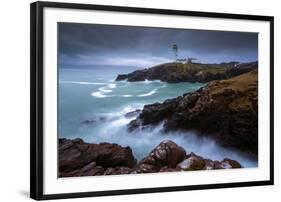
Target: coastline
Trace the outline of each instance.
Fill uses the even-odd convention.
[[[97,144],[89,143],[85,143],[82,139],[78,138],[73,140],[65,139],[59,139],[59,177],[89,176],[104,175],[132,174],[145,173],[170,172],[206,170],[231,169],[243,168],[240,163],[232,159],[226,158],[221,161],[216,161],[199,156],[192,152],[188,153],[181,147],[175,143],[169,140],[163,141],[156,147],[144,158],[138,162],[136,160],[133,155],[131,148],[129,146],[125,147],[116,144],[104,143]]]
[[[180,129],[184,131],[193,130],[197,130],[199,135],[210,135],[217,140],[222,145],[228,147],[233,147],[237,149],[255,154],[257,142],[252,136],[245,137],[249,133],[242,130],[244,126],[240,121],[236,128],[238,132],[242,134],[239,138],[231,137],[232,133],[228,135],[224,132],[218,130],[220,125],[225,125],[224,131],[229,132],[229,126],[233,128],[235,121],[225,119],[225,117],[231,117],[235,111],[229,111],[228,106],[234,101],[246,96],[248,90],[256,92],[256,86],[248,83],[257,76],[257,66],[253,66],[252,62],[249,68],[248,64],[240,66],[244,67],[232,74],[223,72],[224,77],[216,73],[206,79],[215,78],[223,78],[218,80],[209,82],[198,90],[189,92],[175,98],[166,99],[161,103],[149,102],[154,104],[145,104],[143,108],[129,111],[121,115],[127,118],[125,122],[120,119],[115,122],[127,125],[129,133],[133,133],[137,130],[143,130],[143,128],[155,128],[161,121],[163,124],[163,134]],[[181,171],[184,170],[177,165],[188,158],[200,160],[202,166],[196,170],[207,170],[206,165],[210,167],[209,169],[223,169],[225,164],[229,164],[228,159],[232,162],[236,162],[242,167],[237,161],[226,158],[220,161],[208,159],[191,152],[175,164],[168,164],[158,165],[157,158],[154,163],[150,164],[151,156],[156,147],[142,159],[137,162],[132,150],[113,143],[102,143],[96,144],[85,143],[82,139],[74,140],[64,139],[71,145],[86,147],[103,147],[96,145],[109,145],[121,151],[131,151],[132,154],[130,158],[133,159],[130,166],[121,164],[117,166],[109,165],[105,166],[98,163],[93,159],[85,164],[78,159],[72,162],[72,157],[76,158],[74,154],[70,155],[64,155],[60,153],[60,156],[64,156],[75,165],[80,165],[79,168],[68,170],[60,169],[61,177],[96,175],[127,174],[131,173],[156,172],[166,172]],[[108,121],[104,118],[100,116],[99,120],[93,119],[85,119],[81,122],[86,127],[99,124],[99,121]],[[247,108],[246,104],[243,109],[235,108],[237,115],[245,115],[245,121],[249,118],[249,111],[243,112]],[[102,89],[106,93],[111,93],[116,90],[116,84],[108,84],[110,88],[105,88],[99,85],[98,89]],[[249,149],[242,148],[250,144],[247,141],[242,144],[246,145],[241,147],[241,143],[236,141],[244,136],[246,140],[251,139],[250,145],[254,145],[254,147]],[[237,78],[242,77],[239,82],[246,84],[242,88],[246,88],[246,90],[237,89]],[[154,79],[161,82],[174,83],[187,82],[176,79],[177,80],[164,81],[158,78]],[[80,82],[79,85],[86,86],[97,84],[99,82]],[[257,111],[252,115],[253,124],[255,124],[257,115]],[[147,80],[147,78],[143,78],[146,84],[153,83],[154,80]],[[103,100],[111,96],[98,96],[97,99]],[[155,93],[144,93],[140,95],[148,95],[147,99]],[[123,98],[132,99],[127,93]],[[218,121],[219,125],[215,126],[214,121]],[[73,82],[69,85],[78,85],[79,84]],[[226,168],[232,168],[232,165],[227,165]],[[222,91],[213,90],[211,89],[222,89]],[[192,80],[191,82],[198,82],[198,80]],[[145,159],[150,159],[148,164]],[[187,170],[193,170],[193,168],[187,168]],[[129,83],[136,83],[128,80]],[[197,76],[202,75],[197,72]],[[251,129],[255,129],[252,124]],[[186,162],[181,164],[186,166]],[[108,156],[111,152],[107,151]],[[245,75],[251,75],[246,78]],[[214,106],[214,100],[217,101]],[[171,141],[171,144],[177,144]],[[257,100],[253,99],[256,104]],[[234,71],[232,67],[230,71]],[[254,130],[252,134],[256,134]],[[254,95],[251,99],[256,97]],[[147,98],[145,96],[141,99]]]

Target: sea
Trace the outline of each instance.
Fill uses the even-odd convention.
[[[83,68],[83,67],[59,68],[58,95],[58,118],[59,138],[82,138],[85,142],[96,143],[106,142],[111,143],[116,143],[122,146],[130,146],[135,157],[139,160],[146,156],[163,140],[171,140],[178,144],[188,152],[193,152],[206,158],[222,161],[225,158],[230,158],[239,161],[243,167],[251,168],[259,166],[257,158],[245,153],[229,148],[225,148],[220,145],[211,137],[202,135],[198,136],[195,131],[176,131],[168,133],[163,133],[163,123],[151,128],[142,131],[128,132],[127,125],[131,121],[136,118],[137,114],[126,116],[127,113],[138,109],[142,109],[145,105],[163,101],[170,98],[174,98],[188,92],[194,91],[205,85],[204,83],[191,83],[187,82],[179,83],[169,83],[158,81],[145,81],[137,82],[115,81],[118,74],[129,73],[137,69],[134,67],[102,67]]]

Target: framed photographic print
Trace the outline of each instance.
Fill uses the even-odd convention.
[[[191,190],[246,186],[273,185],[273,17],[263,16],[170,10],[49,2],[36,2],[31,4],[31,197],[36,200],[112,195]]]

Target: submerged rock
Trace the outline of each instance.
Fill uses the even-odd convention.
[[[99,122],[103,122],[106,121],[106,117],[98,117],[100,118],[91,119],[87,119],[82,121],[82,124],[89,125],[95,124]]]
[[[81,123],[86,124],[94,124],[98,121],[94,120],[90,120],[89,119],[85,120]]]

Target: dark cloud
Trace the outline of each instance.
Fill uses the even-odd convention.
[[[168,61],[173,58],[172,49],[172,44],[176,43],[179,48],[179,57],[195,57],[204,62],[222,62],[234,60],[245,61],[257,60],[258,42],[258,33],[231,32],[179,29],[156,28],[109,25],[84,24],[64,23],[59,23],[59,44],[60,64],[89,64],[103,64],[110,65],[110,63],[119,60],[117,65],[126,65],[121,63],[123,62],[132,65],[136,62],[136,65],[147,65],[155,63]]]

